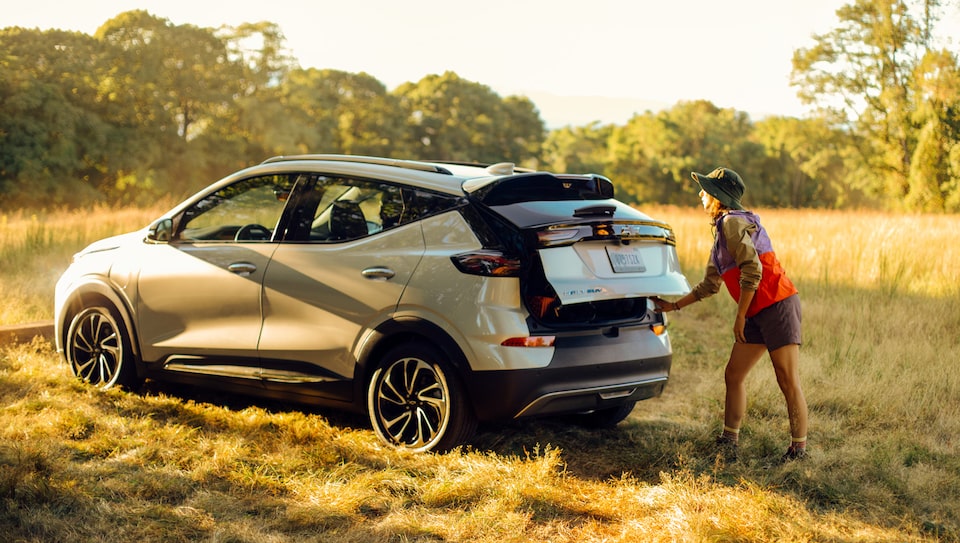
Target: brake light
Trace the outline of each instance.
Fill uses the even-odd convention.
[[[474,275],[500,277],[515,277],[519,275],[520,269],[520,258],[506,256],[502,252],[489,250],[456,254],[450,258],[460,272]]]
[[[530,336],[528,337],[518,337],[510,338],[501,342],[501,346],[514,347],[553,347],[555,342],[555,336]]]

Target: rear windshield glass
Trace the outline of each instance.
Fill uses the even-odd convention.
[[[613,187],[611,181],[599,176],[558,176],[542,173],[533,173],[507,177],[478,190],[473,196],[480,199],[486,206],[498,206],[537,201],[569,201],[602,200],[613,198]]]
[[[538,227],[555,224],[563,224],[586,223],[606,220],[617,222],[651,221],[650,217],[626,204],[612,199],[599,202],[569,201],[551,201],[541,200],[492,207],[492,210],[520,228]],[[612,213],[585,214],[581,212],[594,208],[598,210],[605,208],[612,208]]]

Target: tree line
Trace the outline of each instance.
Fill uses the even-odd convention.
[[[213,29],[174,23],[141,10],[124,12],[104,23],[93,35],[69,31],[14,28],[0,29],[0,208],[79,206],[99,201],[138,204],[164,197],[180,198],[235,170],[278,154],[335,153],[474,162],[512,161],[527,167],[569,172],[596,172],[614,179],[619,198],[630,203],[689,204],[695,191],[688,174],[724,164],[741,172],[749,186],[746,203],[752,206],[895,209],[903,211],[960,212],[960,69],[955,51],[934,47],[940,1],[857,0],[837,11],[838,28],[812,39],[813,46],[794,52],[793,85],[816,112],[805,118],[774,117],[752,120],[747,113],[718,107],[707,101],[680,102],[662,111],[637,113],[623,125],[593,123],[547,130],[534,103],[522,96],[501,97],[484,84],[465,80],[453,72],[430,75],[389,90],[371,74],[299,67],[276,23],[263,22]]]

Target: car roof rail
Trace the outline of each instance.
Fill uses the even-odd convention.
[[[437,164],[407,160],[357,155],[319,154],[303,154],[299,155],[287,155],[275,156],[264,160],[261,164],[268,164],[292,161],[327,161],[348,162],[380,165],[398,167],[407,169],[452,175],[451,171]]]
[[[514,163],[510,162],[503,162],[491,164],[478,162],[461,161],[436,160],[431,163],[455,166],[462,166],[475,167],[485,169],[492,175],[511,175],[515,173],[535,173],[537,170],[531,168],[519,167]]]

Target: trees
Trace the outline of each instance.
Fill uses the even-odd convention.
[[[242,72],[239,66],[228,58],[226,44],[215,36],[212,30],[199,28],[192,25],[175,25],[141,10],[122,13],[97,29],[95,37],[110,46],[113,76],[103,83],[100,91],[125,107],[126,113],[136,117],[145,129],[186,140],[196,136],[203,124],[215,111],[239,95]]]
[[[743,173],[755,169],[753,163],[763,154],[749,138],[753,125],[745,113],[717,107],[710,102],[702,101],[681,102],[672,108],[658,113],[649,112],[634,116],[625,126],[615,129],[610,137],[608,174],[615,177],[627,195],[638,202],[685,203],[697,192],[690,178],[690,171],[707,172],[721,165],[732,167]]]
[[[428,75],[416,83],[404,83],[393,92],[406,119],[407,145],[415,158],[455,161],[497,162],[507,160],[522,163],[536,160],[545,136],[543,123],[532,103],[527,98],[515,97],[503,100],[487,86],[465,80],[451,71],[440,75]]]
[[[97,41],[83,34],[60,31],[40,32],[14,28],[0,30],[0,129],[0,205],[27,204],[33,200],[64,204],[70,194],[87,194],[100,187],[99,174],[107,161],[103,146],[111,137],[100,117],[92,84],[103,70],[102,51]]]
[[[917,130],[917,141],[910,165],[905,203],[909,208],[921,211],[960,211],[960,69],[955,55],[945,50],[927,52],[918,68],[915,86],[913,123]]]
[[[805,207],[836,207],[865,205],[866,200],[859,188],[843,183],[844,157],[849,146],[845,132],[832,128],[823,118],[801,119],[785,117],[770,117],[757,122],[752,137],[764,151],[763,176],[775,181],[759,188],[763,193],[763,200],[770,205],[798,208]]]
[[[215,36],[214,31],[189,25],[176,25],[141,10],[121,13],[99,27],[94,36],[106,45],[110,56],[110,73],[99,83],[98,92],[109,108],[108,118],[114,125],[127,129],[129,150],[119,155],[132,158],[115,168],[119,186],[135,185],[140,192],[154,188],[166,193],[185,194],[193,190],[192,176],[205,162],[205,157],[189,142],[200,135],[216,116],[232,106],[234,100],[240,95],[243,70],[238,62],[229,58],[226,43]]]
[[[214,29],[175,24],[138,9],[107,20],[92,36],[72,32],[0,29],[0,206],[80,203],[91,198],[119,202],[151,201],[162,193],[177,198],[227,173],[270,155],[319,152],[494,162],[507,160],[535,167],[546,132],[534,104],[524,97],[501,98],[484,85],[464,80],[452,72],[431,76],[390,93],[374,76],[332,70],[300,69],[286,50],[282,33],[273,23],[264,22]]]
[[[870,171],[875,181],[865,188],[893,205],[916,210],[953,210],[954,194],[959,172],[949,162],[951,140],[956,141],[957,112],[956,99],[937,91],[956,87],[957,58],[948,52],[933,50],[939,0],[857,0],[837,11],[840,26],[829,33],[817,36],[813,47],[798,50],[793,57],[793,80],[805,101],[818,104],[824,117],[856,137],[850,138],[858,152],[858,163],[851,169]]]
[[[747,114],[703,101],[681,102],[668,109],[636,115],[623,125],[567,127],[547,133],[536,107],[526,96],[499,96],[491,88],[449,72],[430,75],[390,90],[370,74],[299,67],[277,25],[265,21],[215,29],[176,24],[141,10],[122,13],[104,23],[94,34],[0,28],[0,206],[79,203],[92,198],[123,202],[151,201],[163,193],[177,198],[225,174],[274,154],[343,153],[476,162],[512,161],[526,167],[603,174],[615,179],[619,197],[631,202],[688,203],[695,192],[688,173],[726,165],[741,171],[750,187],[747,204],[774,206],[878,206],[915,211],[960,212],[960,67],[955,50],[938,46],[936,26],[941,0],[856,0],[837,11],[838,28],[813,38],[813,46],[795,51],[792,80],[806,100],[818,106],[817,114],[805,119],[771,117],[754,121]]]
[[[612,133],[615,129],[614,125],[601,125],[598,121],[585,126],[577,127],[569,126],[550,131],[543,145],[542,158],[544,165],[556,171],[576,173],[596,173],[604,175],[610,175],[607,171],[607,147]]]

